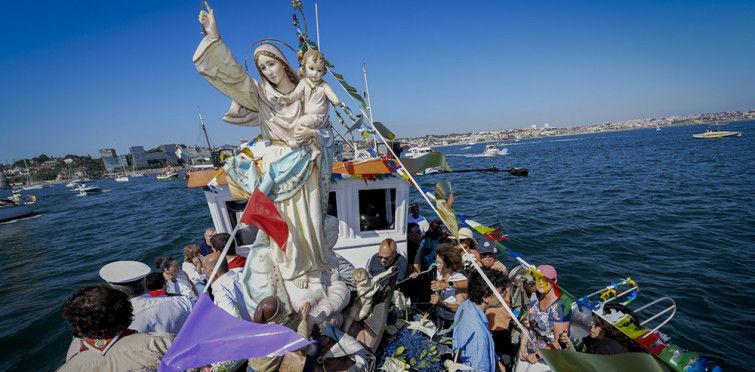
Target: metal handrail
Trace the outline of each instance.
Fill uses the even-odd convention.
[[[671,302],[671,306],[668,307],[647,319],[641,322],[640,325],[643,326],[648,323],[669,312],[672,312],[667,318],[654,328],[644,335],[639,338],[643,338],[657,331],[666,324],[671,321],[674,316],[676,312],[676,303],[672,298],[668,297],[661,297],[633,311],[636,314],[645,309],[653,305],[662,301],[667,300]]]

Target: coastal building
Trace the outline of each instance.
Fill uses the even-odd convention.
[[[134,168],[139,169],[145,168],[148,166],[146,154],[143,146],[133,146],[128,149],[131,155]]]
[[[103,162],[106,172],[113,172],[113,170],[121,167],[121,163],[119,158],[116,153],[116,150],[111,148],[104,148],[99,150],[99,153]]]

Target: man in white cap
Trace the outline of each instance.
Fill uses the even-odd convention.
[[[108,264],[101,268],[99,273],[101,277],[113,287],[124,292],[129,296],[133,309],[133,320],[129,328],[141,333],[162,333],[177,334],[191,311],[191,302],[185,296],[152,297],[146,291],[145,277],[152,271],[146,264],[135,261],[117,261]]]

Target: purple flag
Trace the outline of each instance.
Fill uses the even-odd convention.
[[[159,372],[178,371],[201,367],[215,362],[282,355],[286,353],[298,350],[308,345],[311,342],[287,327],[275,324],[259,324],[236,318],[214,304],[207,294],[202,294],[168,351],[162,358]]]

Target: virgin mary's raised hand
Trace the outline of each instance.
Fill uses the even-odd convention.
[[[198,17],[199,21],[202,25],[205,33],[209,38],[214,39],[219,38],[219,35],[213,9],[209,5],[206,0],[204,3],[206,9],[201,10]]]

